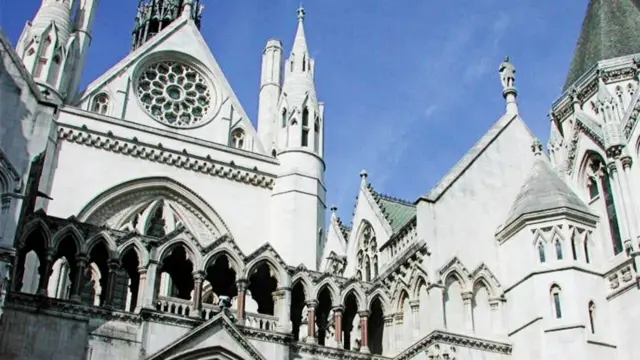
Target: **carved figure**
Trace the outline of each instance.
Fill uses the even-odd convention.
[[[306,305],[305,305],[301,313],[301,318],[299,330],[299,335],[298,337],[299,341],[304,341],[307,339],[308,335],[308,309]]]
[[[501,81],[503,89],[512,88],[515,86],[515,79],[516,69],[514,65],[510,61],[508,55],[501,64],[499,68],[499,72],[501,77]]]

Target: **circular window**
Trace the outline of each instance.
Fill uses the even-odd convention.
[[[151,64],[141,71],[137,84],[137,95],[145,109],[158,121],[170,126],[188,128],[202,124],[212,105],[212,88],[202,74],[188,65],[174,61],[162,61]]]

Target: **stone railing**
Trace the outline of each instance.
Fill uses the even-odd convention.
[[[245,326],[252,328],[268,331],[276,331],[278,323],[278,318],[275,316],[263,314],[251,313],[246,313]]]
[[[171,297],[159,296],[156,305],[156,310],[163,312],[181,316],[189,316],[191,309],[191,301],[183,299]]]

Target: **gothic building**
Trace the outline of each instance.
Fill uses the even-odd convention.
[[[640,331],[638,260],[640,256],[640,198],[634,184],[639,182],[640,130],[636,121],[640,112],[640,36],[640,0],[591,0],[563,92],[552,106],[550,139],[545,152],[518,113],[516,68],[508,58],[498,67],[506,108],[484,136],[431,191],[411,202],[380,194],[363,170],[353,218],[340,220],[335,208],[327,209],[324,176],[325,125],[324,107],[315,88],[316,67],[305,37],[305,11],[299,8],[294,45],[286,53],[279,40],[269,40],[263,50],[257,129],[252,124],[199,30],[203,10],[199,0],[142,0],[136,13],[131,53],[84,89],[79,89],[99,0],[44,0],[34,19],[27,22],[15,50],[0,33],[0,359],[135,359],[154,360],[239,359],[443,359],[472,360],[636,359],[640,349],[632,336]]]

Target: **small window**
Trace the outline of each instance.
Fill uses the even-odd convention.
[[[587,181],[587,186],[590,200],[591,199],[593,199],[599,195],[599,191],[597,186],[597,182],[595,181],[593,177],[589,177]]]
[[[284,108],[282,112],[281,127],[284,128],[286,127],[287,119],[287,110],[285,109]]]
[[[590,263],[590,259],[589,248],[588,238],[585,238],[583,245],[584,250],[585,258],[586,263]]]
[[[577,259],[576,241],[577,241],[576,239],[575,232],[572,236],[571,241],[571,245],[573,260],[577,260],[578,258]]]
[[[303,129],[302,132],[302,138],[301,145],[304,147],[308,147],[308,140],[309,132],[307,129]]]
[[[560,287],[556,285],[554,285],[551,289],[551,293],[552,297],[554,314],[556,318],[556,319],[560,319],[562,317],[561,302],[560,294],[561,292]]]
[[[545,249],[544,245],[541,240],[541,242],[539,242],[537,247],[538,251],[539,259],[540,263],[545,263],[546,261]]]
[[[592,300],[589,304],[588,312],[589,316],[589,321],[590,329],[592,334],[595,334],[595,305],[593,301]]]
[[[309,112],[308,108],[305,107],[302,114],[302,133],[301,146],[306,147],[310,146],[309,145]]]
[[[562,245],[560,241],[558,240],[555,241],[555,246],[556,256],[557,260],[562,260],[563,258]]]
[[[103,93],[96,95],[93,100],[93,105],[92,103],[91,111],[99,114],[106,115],[108,111],[109,103],[109,98],[107,94]]]
[[[245,134],[243,130],[241,129],[235,129],[232,133],[232,147],[240,149],[243,149],[245,144]]]
[[[309,112],[307,108],[305,107],[303,111],[302,118],[302,124],[304,127],[308,127],[309,125]]]
[[[276,158],[277,157],[277,153],[276,149],[273,149],[271,153],[272,157]]]

